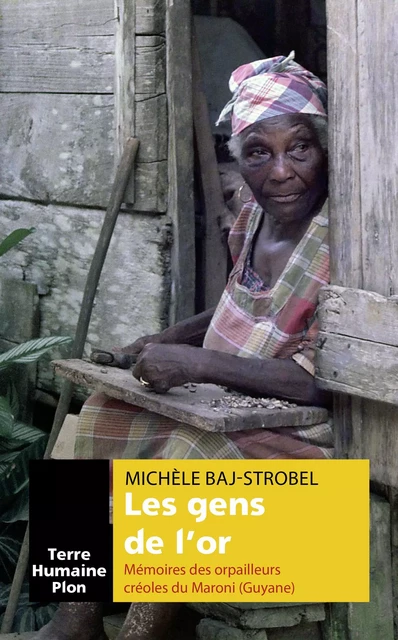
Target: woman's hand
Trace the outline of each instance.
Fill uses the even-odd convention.
[[[190,345],[201,346],[206,332],[215,309],[210,309],[197,315],[182,321],[173,326],[166,329],[162,332],[141,337],[131,344],[121,349],[114,349],[112,352],[95,349],[92,353],[90,357],[92,361],[98,364],[118,367],[125,369],[131,368],[146,345],[151,344],[178,345]]]
[[[141,337],[131,344],[119,349],[115,349],[111,352],[105,351],[98,349],[94,349],[90,355],[90,359],[97,364],[112,366],[124,369],[129,369],[136,363],[139,355],[147,344],[152,343],[159,343],[166,342],[167,338],[166,331],[158,334],[153,334]]]
[[[198,382],[200,365],[206,354],[204,350],[200,348],[187,345],[178,345],[156,344],[152,343],[145,346],[138,357],[133,373],[135,378],[147,382],[154,391],[158,393],[164,393],[173,387],[180,386],[188,382]]]

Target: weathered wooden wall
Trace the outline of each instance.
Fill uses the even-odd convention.
[[[169,6],[166,0],[71,0],[66,4],[58,0],[3,0],[1,4],[0,37],[1,78],[0,85],[0,150],[3,160],[0,164],[0,213],[2,220],[2,235],[16,227],[35,226],[37,232],[1,261],[0,270],[3,275],[22,278],[37,284],[39,289],[42,335],[61,333],[73,334],[85,279],[111,188],[116,166],[127,136],[136,136],[140,141],[139,153],[99,289],[87,347],[100,344],[111,346],[130,342],[140,335],[160,329],[169,322],[170,299],[175,295],[171,315],[176,320],[193,312],[194,288],[193,240],[194,220],[192,197],[192,145],[190,99],[190,70],[185,61],[177,65],[176,46],[180,44],[179,31],[184,35],[185,49],[189,51],[190,35],[189,3],[177,0]],[[184,82],[171,91],[166,68],[167,47],[175,79],[185,70]],[[171,24],[176,32],[171,50],[166,37],[166,13],[172,10],[174,14]],[[40,366],[40,384],[49,389],[55,387],[51,375]],[[177,155],[170,144],[169,130],[177,135]],[[177,236],[183,228],[180,244],[171,242],[172,235]]]
[[[331,173],[331,215],[332,283],[345,287],[366,289],[387,297],[398,293],[398,236],[396,218],[398,199],[398,149],[396,143],[398,135],[398,69],[394,61],[398,53],[398,6],[394,0],[359,0],[355,3],[329,2],[328,11],[330,115],[331,133],[330,155]],[[372,478],[395,487],[398,482],[395,453],[386,451],[386,442],[396,439],[398,409],[389,407],[383,403],[364,400],[354,400],[350,409],[348,401],[344,399],[344,421],[347,426],[342,447],[346,453],[372,459]],[[373,341],[383,343],[383,323],[373,323]]]
[[[394,322],[395,301],[388,298],[398,292],[398,233],[396,221],[398,198],[398,151],[396,143],[398,130],[398,69],[395,61],[398,54],[398,4],[393,0],[358,0],[351,2],[327,0],[329,110],[330,142],[329,147],[332,285],[323,302],[323,321],[318,363],[322,385],[336,390],[340,375],[347,394],[335,395],[336,448],[338,457],[370,458],[372,478],[381,492],[395,496],[398,483],[397,456],[398,407],[358,396],[379,397],[384,387],[388,401],[393,403],[398,369],[390,358],[395,348],[389,318]],[[331,638],[349,640],[398,637],[396,551],[396,502],[393,498],[382,510],[373,511],[373,531],[379,535],[379,559],[372,569],[371,605],[332,606]],[[336,366],[325,372],[333,360]],[[379,395],[372,395],[378,386]],[[375,292],[378,296],[360,291]],[[388,379],[388,368],[393,379]]]

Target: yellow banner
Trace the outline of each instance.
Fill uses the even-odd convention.
[[[365,460],[302,460],[298,461],[256,460],[156,460],[152,461],[116,460],[113,467],[114,535],[114,601],[185,602],[193,601],[256,602],[369,602],[369,462]]]

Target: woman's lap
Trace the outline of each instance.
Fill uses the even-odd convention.
[[[315,425],[311,427],[286,427],[272,430],[262,429],[228,433],[204,432],[197,428],[151,412],[109,397],[104,394],[95,394],[89,398],[83,407],[79,419],[75,450],[75,458],[94,459],[238,459],[246,458],[269,459],[300,459],[329,458],[333,456],[332,441],[332,430],[330,424]]]

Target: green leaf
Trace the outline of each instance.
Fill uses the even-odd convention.
[[[17,229],[10,233],[0,244],[0,257],[7,252],[24,239],[35,231],[34,227],[28,229],[24,228]]]
[[[23,612],[20,618],[18,631],[21,633],[27,632],[31,632],[36,630],[36,620],[34,611],[32,607],[27,607]]]
[[[19,413],[19,405],[18,392],[14,382],[10,382],[8,385],[7,390],[7,399],[9,403],[11,411],[14,417],[18,415]]]
[[[46,604],[29,601],[29,584],[26,579],[22,586],[13,625],[12,631],[15,633],[26,631],[35,631],[40,629],[52,619],[58,607],[56,603],[50,603]],[[9,598],[11,585],[0,581],[0,612],[4,612]],[[34,621],[31,615],[28,611],[32,611],[34,615]],[[1,625],[4,613],[0,617],[0,625]]]
[[[48,435],[43,433],[41,438],[34,441],[20,451],[2,453],[0,456],[0,513],[5,511],[9,506],[9,499],[16,495],[28,485],[29,479],[29,460],[34,459],[41,459],[44,453]]]
[[[21,545],[21,541],[16,540],[13,536],[9,536],[2,534],[4,535],[0,535],[0,569],[1,575],[5,577],[8,580],[12,578],[19,555]]]
[[[29,517],[29,487],[27,486],[14,497],[10,503],[10,507],[1,515],[1,521],[6,524],[23,521],[28,521]]]
[[[12,434],[14,422],[14,417],[8,400],[5,396],[0,396],[0,438],[9,438]]]
[[[35,361],[52,347],[64,345],[70,342],[72,338],[65,336],[58,336],[31,340],[23,343],[11,349],[0,355],[0,371],[11,364],[18,363],[30,363]]]

